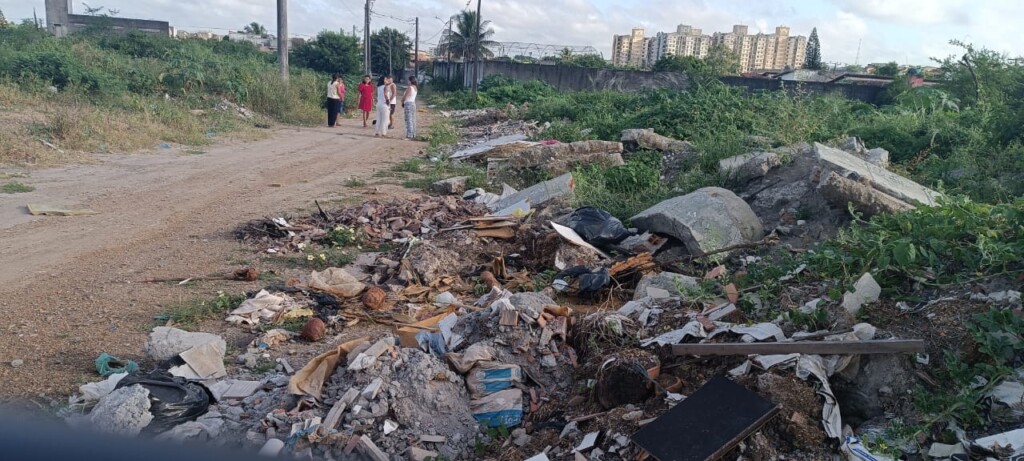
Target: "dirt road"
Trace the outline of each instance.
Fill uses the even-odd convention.
[[[424,144],[398,139],[379,139],[349,119],[342,128],[278,128],[268,140],[245,143],[237,142],[206,148],[202,154],[168,150],[157,153],[104,157],[100,163],[38,171],[20,181],[36,187],[36,192],[0,196],[0,397],[65,394],[75,392],[80,384],[97,379],[92,361],[103,351],[133,359],[141,357],[149,328],[166,303],[190,297],[214,295],[224,284],[206,283],[187,289],[171,284],[142,284],[138,281],[153,277],[184,277],[230,270],[253,254],[234,239],[230,231],[247,220],[308,209],[315,199],[328,202],[354,200],[375,187],[345,187],[350,177],[369,178],[374,172],[417,153]],[[44,203],[96,210],[98,215],[71,217],[32,217],[25,208],[26,203]],[[256,289],[261,283],[230,282],[235,292]],[[378,195],[401,190],[384,185]]]

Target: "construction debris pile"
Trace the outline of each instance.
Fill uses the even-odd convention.
[[[239,237],[270,253],[298,252],[308,245],[363,244],[374,250],[347,267],[328,267],[265,288],[225,315],[226,321],[249,329],[255,335],[225,369],[226,342],[217,336],[157,327],[146,350],[156,367],[144,373],[108,356],[101,361],[110,378],[84,386],[72,402],[81,412],[69,419],[108,432],[243,446],[270,456],[376,460],[479,459],[523,460],[750,459],[890,459],[867,445],[886,436],[871,431],[911,399],[936,352],[928,331],[888,330],[857,320],[864,308],[881,302],[881,288],[869,272],[860,276],[853,289],[838,296],[816,280],[800,283],[804,265],[776,279],[786,306],[777,318],[763,319],[769,309],[753,289],[741,289],[732,279],[761,260],[756,251],[782,244],[791,253],[805,252],[845,223],[847,206],[868,215],[933,205],[939,194],[885,170],[886,152],[866,149],[854,138],[842,151],[819,144],[790,146],[726,159],[719,166],[732,188],[707,187],[669,199],[631,217],[630,227],[601,209],[568,207],[574,188],[571,166],[581,163],[615,166],[634,149],[663,150],[667,163],[687,160],[693,146],[646,130],[626,130],[621,142],[535,143],[516,136],[486,140],[453,154],[456,158],[487,163],[495,178],[532,169],[554,178],[518,191],[506,185],[501,194],[442,185],[435,189],[449,195],[383,203],[375,201],[303,218],[258,220],[239,228]],[[919,459],[967,459],[958,454],[1024,454],[1024,415],[1017,411],[1024,396],[1024,374],[1007,379],[988,394],[1005,418],[998,429],[981,435],[952,428],[955,439],[918,438]],[[1019,310],[1020,292],[1004,289],[997,294],[962,293],[949,300]],[[455,114],[506,137],[507,116],[499,110]],[[287,359],[298,344],[313,348],[319,354],[297,369]],[[297,319],[304,326],[298,334],[278,327]]]

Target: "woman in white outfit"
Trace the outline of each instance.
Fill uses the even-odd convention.
[[[416,77],[412,76],[408,78],[409,85],[405,91],[402,104],[404,109],[406,134],[406,139],[414,139],[416,136],[416,99],[418,92],[418,86]]]
[[[375,129],[375,136],[387,136],[390,111],[390,106],[389,102],[394,96],[391,91],[387,77],[381,76],[378,83],[376,98],[377,99]]]

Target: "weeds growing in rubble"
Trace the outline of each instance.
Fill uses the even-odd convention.
[[[1024,271],[1024,199],[997,205],[977,203],[963,197],[943,199],[940,206],[919,208],[911,212],[877,216],[868,221],[860,220],[833,239],[823,244],[820,249],[809,257],[808,262],[821,276],[850,280],[865,272],[871,272],[883,288],[891,293],[908,294],[922,288],[947,286],[999,275],[1014,274]]]
[[[402,185],[411,188],[428,189],[434,182],[458,176],[467,176],[467,188],[488,187],[489,185],[487,178],[486,171],[468,164],[452,162],[446,159],[442,159],[431,163],[419,171],[421,177],[405,180]]]
[[[347,187],[363,187],[368,183],[361,178],[351,177],[345,181],[344,184]]]
[[[396,172],[415,173],[419,173],[425,164],[426,162],[423,158],[413,158],[406,159],[401,161],[392,167],[392,171]]]
[[[34,191],[36,189],[33,187],[16,181],[12,181],[7,183],[0,187],[0,192],[9,194],[20,193],[25,193]]]
[[[673,195],[671,189],[661,181],[661,160],[659,155],[654,153],[646,153],[635,156],[624,167],[608,168],[593,165],[578,167],[574,173],[575,187],[574,205],[583,206],[593,206],[604,209],[613,215],[625,221],[641,211]]]
[[[238,307],[240,303],[246,299],[245,294],[232,294],[221,291],[213,299],[201,298],[195,298],[178,302],[168,306],[164,318],[173,322],[176,327],[187,330],[192,330],[198,327],[202,321],[223,317],[226,313]]]

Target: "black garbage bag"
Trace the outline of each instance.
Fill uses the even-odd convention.
[[[574,211],[568,218],[567,225],[589,243],[599,247],[613,245],[630,236],[630,232],[626,229],[622,222],[606,211],[595,207],[582,207]]]
[[[611,277],[607,268],[600,268],[596,270],[592,270],[585,266],[575,266],[556,274],[555,280],[563,280],[567,278],[574,278],[577,280],[578,294],[581,296],[592,296],[597,294],[605,287],[611,283]]]
[[[193,420],[206,413],[213,399],[209,391],[200,384],[188,381],[184,378],[172,376],[165,371],[159,370],[147,374],[133,373],[125,377],[117,384],[116,389],[138,384],[149,390],[150,412],[154,417],[152,421],[146,428],[147,432],[159,433],[170,429],[182,423]]]

